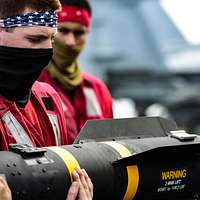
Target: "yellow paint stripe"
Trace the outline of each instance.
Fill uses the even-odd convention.
[[[127,166],[127,172],[128,180],[127,189],[125,194],[123,200],[132,200],[134,198],[138,188],[139,182],[139,173],[137,165],[132,165],[134,166]],[[126,147],[119,143],[115,142],[101,142],[108,145],[114,148],[122,157],[123,158],[128,157],[132,155],[131,153]]]
[[[67,150],[60,147],[54,146],[52,147],[45,147],[48,148],[50,150],[52,150],[54,152],[64,161],[67,168],[70,174],[71,181],[73,181],[72,176],[72,172],[76,169],[74,168],[80,167],[78,162],[74,156],[68,151]]]

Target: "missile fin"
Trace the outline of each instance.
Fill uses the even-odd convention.
[[[137,118],[117,119],[92,120],[88,120],[85,125],[81,130],[74,143],[77,143],[91,141],[96,141],[96,142],[108,140],[127,139],[127,138],[132,139],[136,138],[155,137],[160,137],[168,135],[170,131],[176,130],[177,128],[175,122],[171,121],[170,120],[158,117],[141,117]]]

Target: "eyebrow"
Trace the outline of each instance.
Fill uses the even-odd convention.
[[[62,26],[58,27],[58,30],[62,30],[72,32],[70,31],[75,32],[83,32],[83,33],[87,32],[87,30],[83,28],[79,29],[80,28],[70,28]]]
[[[26,34],[26,37],[35,37],[43,39],[41,38],[48,38],[52,36],[48,34]]]

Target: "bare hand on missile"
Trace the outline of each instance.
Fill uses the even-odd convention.
[[[3,177],[0,177],[0,200],[12,200],[12,197],[11,192],[9,188],[7,183]]]
[[[74,199],[83,200],[92,200],[93,198],[93,185],[89,177],[84,169],[81,169],[77,168],[72,174],[74,182],[72,184],[68,192],[68,195],[66,200],[76,200]]]

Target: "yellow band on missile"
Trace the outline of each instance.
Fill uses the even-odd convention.
[[[75,169],[75,168],[79,167],[80,168],[79,164],[75,157],[68,151],[67,150],[60,147],[54,146],[52,147],[45,147],[48,148],[50,150],[51,150],[57,154],[64,162],[70,174],[71,181],[73,181],[72,174]]]
[[[127,189],[125,194],[123,200],[132,200],[134,198],[138,188],[139,182],[139,173],[137,165],[132,165],[134,166],[127,166],[127,172],[128,180]],[[115,142],[101,142],[108,145],[114,148],[122,157],[123,158],[128,157],[132,155],[130,151],[123,145],[119,143]]]

